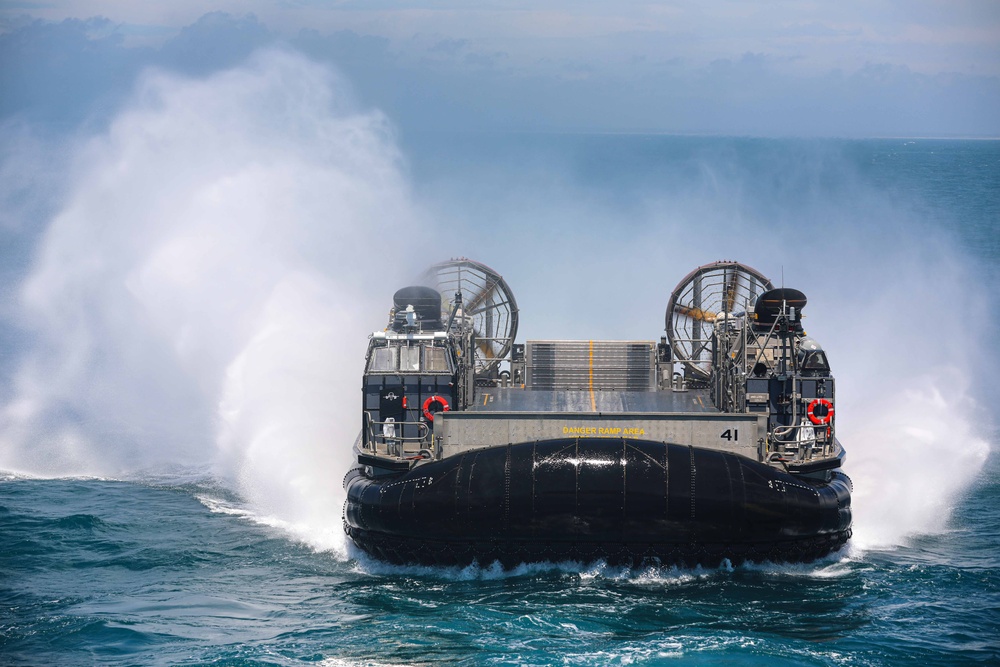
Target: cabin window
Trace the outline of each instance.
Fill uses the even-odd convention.
[[[420,370],[420,347],[404,347],[400,348],[400,372],[415,372]]]
[[[804,370],[810,370],[829,371],[829,365],[823,351],[818,350],[807,353],[803,366]]]
[[[380,347],[373,350],[369,368],[369,372],[396,372],[396,348],[384,347]]]
[[[447,360],[445,348],[437,347],[426,347],[424,350],[424,370],[428,372],[449,372],[450,370]]]

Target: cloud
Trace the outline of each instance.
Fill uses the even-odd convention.
[[[98,107],[110,108],[131,87],[138,72],[152,54],[144,49],[125,50],[122,44],[122,37],[108,19],[92,18],[84,20],[69,19],[56,23],[35,21],[0,36],[0,91],[0,117],[9,117],[20,114],[47,121],[76,121]]]
[[[741,28],[732,14],[721,16],[718,28],[706,29],[704,22],[722,10],[710,4],[699,13],[648,15],[649,23],[609,21],[602,32],[592,15],[568,32],[541,37],[546,29],[517,33],[524,16],[505,18],[491,35],[482,25],[459,21],[485,21],[484,15],[449,6],[434,6],[432,14],[452,17],[428,31],[422,14],[393,12],[389,3],[364,28],[353,14],[342,21],[358,27],[326,29],[332,14],[321,12],[315,26],[279,30],[253,15],[206,14],[156,47],[129,42],[133,28],[102,19],[29,22],[0,35],[0,118],[17,116],[72,125],[86,119],[107,119],[145,66],[202,76],[236,65],[257,49],[280,43],[343,70],[363,102],[385,110],[403,130],[575,130],[814,136],[932,135],[939,136],[1000,136],[1000,77],[992,74],[991,50],[980,39],[963,51],[957,44],[970,29],[990,34],[994,23],[953,22],[934,32],[945,44],[926,48],[924,56],[913,56],[914,40],[905,38],[931,29],[858,22],[858,8],[821,20],[791,12],[783,23],[762,25],[774,15],[749,5]],[[962,65],[952,71],[925,64],[935,59]],[[980,63],[978,73],[964,65]]]
[[[775,33],[790,37],[798,37],[811,39],[822,38],[861,37],[864,31],[860,26],[839,27],[815,21],[806,23],[797,23],[784,26],[777,30]]]
[[[160,64],[186,73],[203,74],[233,67],[242,62],[253,52],[276,41],[276,36],[252,15],[236,17],[220,12],[213,12],[203,16],[192,25],[184,27],[177,36],[169,40],[160,51],[156,60]]]
[[[469,44],[468,40],[460,39],[446,39],[438,42],[429,50],[432,53],[441,53],[452,57],[456,55]]]

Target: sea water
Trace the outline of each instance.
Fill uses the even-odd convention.
[[[566,563],[523,566],[506,572],[490,564],[459,569],[385,566],[353,552],[348,558],[314,549],[237,513],[219,512],[216,502],[228,492],[208,486],[132,481],[7,479],[0,488],[3,510],[3,652],[5,664],[406,665],[422,664],[631,665],[693,664],[882,665],[996,664],[1000,626],[997,550],[1000,467],[995,456],[960,504],[946,533],[912,538],[904,547],[864,552],[853,549],[810,565],[762,564],[714,569],[618,569],[599,563]]]
[[[47,195],[25,187],[19,228],[6,248],[0,492],[0,664],[413,665],[660,665],[664,664],[949,665],[1000,662],[1000,461],[995,414],[1000,233],[1000,142],[926,139],[811,140],[582,134],[462,134],[402,132],[376,112],[336,107],[337,87],[306,64],[280,59],[206,81],[156,80],[108,128],[59,148],[74,156]],[[837,425],[854,482],[855,536],[846,549],[814,564],[622,569],[600,563],[536,563],[505,571],[490,562],[458,568],[388,566],[355,551],[341,533],[341,483],[359,421],[359,379],[367,332],[382,328],[393,291],[431,262],[470,255],[500,271],[516,293],[524,338],[659,338],[670,289],[697,264],[737,259],[808,295],[806,327],[828,352],[838,383]],[[247,103],[282,95],[290,78],[315,85],[319,100],[296,96],[280,110],[296,121],[276,126],[267,105]]]

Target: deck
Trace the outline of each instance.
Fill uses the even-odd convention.
[[[566,390],[528,390],[517,388],[479,388],[474,402],[466,412],[543,413],[655,414],[686,413],[718,413],[704,390],[693,390],[678,392],[668,390],[639,392],[634,391]]]

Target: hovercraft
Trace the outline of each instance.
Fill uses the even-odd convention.
[[[344,527],[351,540],[366,553],[388,562],[451,565],[602,560],[617,565],[669,564],[712,567],[727,561],[809,562],[841,548],[851,536],[850,481],[841,469],[845,454],[836,436],[836,387],[824,349],[803,330],[804,293],[774,286],[763,274],[741,263],[724,261],[699,267],[684,278],[670,296],[666,312],[666,335],[657,340],[532,340],[515,344],[519,309],[503,277],[483,264],[462,258],[432,266],[418,285],[397,290],[387,328],[371,335],[362,386],[361,432],[354,447],[357,464],[347,473]]]

